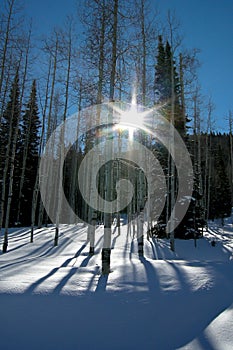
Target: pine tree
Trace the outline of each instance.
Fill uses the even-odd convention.
[[[21,166],[19,170],[19,174],[20,180],[18,198],[17,218],[17,222],[20,221],[24,225],[29,225],[31,218],[26,214],[30,211],[32,200],[32,194],[35,183],[36,175],[37,171],[38,155],[40,138],[39,136],[39,132],[41,124],[40,122],[37,101],[36,80],[33,81],[29,100],[24,114],[22,117],[22,124],[21,129],[22,133],[21,142],[21,149],[20,162]],[[21,208],[23,208],[23,212],[21,214]]]
[[[20,115],[20,103],[19,80],[19,76],[17,71],[14,79],[10,93],[9,100],[3,115],[0,132],[0,177],[1,183],[0,196],[1,200],[0,207],[0,229],[2,228],[4,220],[4,212],[6,208],[7,195],[8,191],[9,181],[9,175],[11,159],[13,155],[13,142],[16,131],[18,134],[18,126]]]
[[[154,85],[155,95],[155,103],[161,103],[165,101],[165,68],[164,70],[165,64],[165,51],[164,46],[161,35],[159,35],[158,40],[158,47],[157,49],[158,53],[156,57],[157,61],[155,68],[155,81]]]
[[[188,143],[188,136],[186,130],[186,123],[190,121],[185,114],[184,86],[183,77],[183,71],[182,56],[180,56],[180,64],[179,68],[180,78],[177,72],[176,64],[170,43],[168,41],[164,44],[161,36],[159,36],[158,43],[158,49],[157,62],[155,68],[155,93],[157,97],[156,102],[162,104],[162,114],[169,122],[173,123],[173,125],[185,142]],[[153,230],[160,236],[162,237],[166,234],[164,230],[171,215],[179,185],[177,173],[174,162],[170,154],[170,150],[161,149],[158,148],[159,159],[166,176],[167,186],[167,193],[166,204],[161,214],[157,225]],[[203,225],[203,220],[201,219],[200,194],[196,177],[194,181],[195,186],[192,198],[183,198],[182,201],[191,201],[188,211],[180,224],[174,231],[175,237],[184,238],[199,237],[198,228]],[[172,139],[172,128],[171,131],[171,148],[174,142]]]
[[[224,224],[224,218],[225,218],[231,215],[231,209],[232,205],[231,200],[231,189],[229,179],[227,175],[226,166],[224,162],[224,158],[222,149],[220,145],[218,147],[217,154],[215,160],[215,174],[214,178],[212,182],[211,197],[211,201],[210,216],[212,219],[219,218],[222,220],[222,224]]]

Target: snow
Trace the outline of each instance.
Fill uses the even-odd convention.
[[[88,256],[89,247],[86,241],[86,228],[82,224],[70,226],[62,225],[58,248],[53,246],[54,226],[35,230],[34,243],[29,243],[31,231],[27,228],[11,229],[9,237],[9,248],[6,254],[0,253],[0,315],[1,349],[8,350],[22,349],[27,350],[41,350],[106,349],[129,350],[133,349],[184,350],[229,350],[233,348],[233,232],[232,219],[227,219],[224,228],[218,222],[210,223],[209,230],[204,233],[204,238],[198,240],[196,249],[193,240],[175,240],[176,252],[170,252],[168,240],[144,239],[144,258],[139,258],[137,252],[137,240],[125,225],[121,226],[121,235],[113,227],[111,259],[111,273],[107,276],[101,275],[101,249],[103,241],[103,226],[99,226],[96,232],[96,255]],[[214,239],[217,244],[213,247],[210,242]],[[1,234],[0,245],[4,241]]]

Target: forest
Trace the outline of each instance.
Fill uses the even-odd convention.
[[[200,66],[198,48],[185,49],[182,38],[182,27],[173,13],[169,12],[165,18],[152,9],[148,0],[83,0],[64,21],[62,26],[54,28],[47,35],[35,36],[33,24],[27,16],[20,0],[5,0],[0,10],[0,204],[0,229],[4,228],[3,252],[7,252],[9,227],[18,226],[31,226],[31,241],[33,241],[33,229],[51,223],[40,194],[40,160],[47,144],[57,127],[76,113],[77,139],[66,154],[63,167],[58,168],[54,181],[58,188],[62,185],[68,202],[80,219],[94,227],[99,222],[104,221],[106,227],[111,226],[112,215],[108,215],[89,207],[82,197],[77,179],[80,163],[99,139],[108,140],[103,131],[104,127],[96,127],[85,134],[81,133],[88,120],[83,110],[106,103],[131,103],[133,91],[138,105],[148,109],[158,109],[163,117],[174,126],[189,151],[193,172],[193,191],[188,209],[182,221],[172,232],[172,237],[185,239],[201,237],[203,228],[208,225],[208,221],[220,218],[224,226],[224,219],[231,214],[233,194],[233,150],[232,146],[233,114],[228,110],[229,132],[222,134],[215,130],[213,118],[214,100],[203,95],[198,77],[198,70]],[[148,234],[167,237],[166,227],[178,193],[179,181],[175,164],[167,149],[143,130],[134,130],[136,140],[148,148],[160,162],[166,182],[167,190],[165,204],[161,215],[155,220],[152,209],[148,224]],[[143,196],[147,186],[141,175],[140,167],[134,166],[129,161],[123,162],[116,159],[101,166],[98,179],[98,190],[102,197],[111,201],[117,196],[115,192],[108,193],[109,179],[131,177],[133,172],[140,175],[134,184],[136,198],[132,204],[122,209],[117,215],[127,214],[128,218],[140,215],[142,203],[138,199],[142,182],[144,183]],[[59,224],[63,223],[59,216],[62,206],[58,194],[50,204],[58,214],[56,220],[56,231],[54,245],[58,244]],[[110,131],[111,136],[126,143],[130,136],[130,129],[120,131]],[[46,184],[49,197],[50,184]],[[60,161],[55,155],[54,162]],[[92,170],[87,168],[88,175]]]

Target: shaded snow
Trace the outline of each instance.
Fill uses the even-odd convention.
[[[7,254],[0,254],[0,290],[1,312],[0,322],[1,338],[1,349],[22,349],[26,350],[49,349],[93,349],[97,350],[114,349],[128,350],[147,349],[170,350],[174,349],[205,350],[231,350],[233,341],[233,263],[232,259],[233,245],[233,230],[232,223],[229,219],[223,229],[216,223],[211,224],[203,239],[198,239],[196,249],[192,240],[186,241],[176,240],[176,253],[170,252],[168,240],[145,240],[145,256],[139,260],[137,252],[137,241],[131,232],[127,232],[127,226],[122,226],[120,237],[113,227],[111,262],[112,272],[107,276],[101,275],[101,250],[103,239],[103,226],[98,227],[96,235],[96,254],[90,258],[88,254],[89,249],[86,239],[86,228],[81,225],[73,226],[62,226],[58,248],[53,246],[54,228],[50,227],[36,230],[34,244],[29,243],[29,228],[11,230],[9,241],[9,250]],[[213,238],[216,242],[215,248],[210,244]]]

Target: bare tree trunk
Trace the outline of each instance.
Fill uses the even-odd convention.
[[[113,18],[112,41],[112,49],[111,66],[110,83],[109,100],[114,102],[115,78],[116,73],[117,51],[117,41],[118,19],[118,0],[114,0]],[[107,275],[110,271],[110,266],[111,244],[111,229],[112,217],[111,213],[104,213],[104,245],[102,249],[102,273]],[[106,166],[106,180],[105,184],[106,188],[106,194],[105,201],[111,201],[112,182],[112,178],[111,163],[109,162]],[[111,154],[113,150],[109,148],[107,151]]]
[[[171,48],[171,92],[172,90],[171,99],[171,109],[170,132],[170,141],[169,148],[170,146],[169,155],[169,165],[168,172],[170,167],[170,174],[167,175],[170,177],[170,192],[171,190],[170,197],[170,211],[171,213],[169,222],[170,244],[170,249],[175,252],[175,246],[174,227],[175,223],[176,215],[174,211],[175,199],[175,168],[174,161],[172,161],[171,154],[174,154],[175,149],[174,140],[175,115],[175,88],[173,58],[174,53],[173,42],[173,31],[170,13],[168,13],[168,19],[170,32]]]
[[[45,94],[45,98],[42,115],[43,121],[42,125],[42,129],[40,145],[40,156],[44,144],[45,126],[46,113],[48,105],[48,101],[50,77],[51,71],[52,62],[52,58],[50,56],[49,64],[47,80],[46,85]],[[40,198],[39,202],[38,219],[38,227],[40,228],[42,226],[44,209],[41,197]],[[32,218],[31,232],[32,237],[33,235],[33,231],[35,224],[35,213],[33,214],[32,212]],[[38,165],[37,175],[38,179],[38,185],[39,183],[39,163]],[[34,205],[33,208],[35,208]]]
[[[4,92],[2,87],[1,95],[1,103],[0,120],[0,125],[1,127],[3,113],[6,106],[6,102],[7,94],[10,82],[11,75],[10,73],[10,69],[8,69],[8,71],[4,73],[5,79],[5,85],[4,90]],[[13,57],[10,57],[10,59],[8,63],[11,65],[11,58]]]
[[[118,28],[118,0],[114,0],[113,18],[113,22],[112,41],[112,51],[111,66],[110,85],[109,101],[114,101],[115,80],[116,72],[117,52],[117,44],[118,34],[117,36]]]
[[[205,208],[205,220],[208,226],[209,213],[210,207],[210,191],[211,171],[211,134],[212,130],[211,123],[211,119],[213,107],[213,105],[211,101],[209,101],[208,106],[207,128],[206,132],[205,147],[205,184],[204,188]]]
[[[17,218],[17,222],[19,222],[21,207],[22,193],[25,177],[26,163],[27,159],[29,142],[31,127],[31,120],[32,116],[30,114],[30,117],[28,129],[26,134],[26,138],[24,143],[23,154],[23,159],[22,170],[20,178],[20,182],[19,193],[18,201]],[[25,67],[29,66],[28,65],[28,56],[30,47],[31,35],[31,29],[30,29],[28,37],[26,53],[26,60]]]
[[[202,194],[202,190],[203,190],[202,186],[201,167],[201,153],[200,134],[201,130],[200,125],[200,116],[198,104],[198,87],[197,87],[193,97],[194,107],[194,128],[193,132],[194,136],[194,166],[196,181],[196,191],[200,194]],[[196,209],[198,205],[200,202],[198,204],[199,199],[195,199],[194,212],[194,218],[193,216],[194,224],[194,240],[195,248],[197,243],[196,240]]]
[[[144,4],[144,0],[141,0],[141,26],[142,44],[143,53],[142,58],[142,97],[142,102],[145,107],[146,101],[146,58],[147,54],[146,45],[146,40],[145,25],[145,21]]]
[[[233,199],[233,142],[232,138],[233,132],[233,120],[232,111],[229,111],[229,135],[230,153],[230,166],[231,164],[230,171],[230,179],[231,191],[232,201]]]
[[[70,194],[70,204],[74,211],[76,206],[75,194],[75,190],[77,182],[77,170],[78,172],[77,164],[77,160],[74,156],[72,159],[71,170],[71,175]],[[76,140],[78,140],[80,129],[81,108],[82,102],[82,92],[83,88],[82,83],[82,79],[80,79],[79,87],[78,106],[78,120],[76,134]],[[76,151],[75,156],[77,156],[77,152],[79,151],[78,146],[79,148],[78,142],[79,141],[76,142],[75,153]],[[71,221],[74,221],[72,220],[74,219],[70,218]]]
[[[48,115],[47,128],[46,142],[48,141],[51,134],[54,126],[52,124],[52,113],[54,101],[55,90],[55,86],[57,75],[57,70],[58,50],[58,36],[56,32],[55,35],[55,44],[54,53],[50,53],[51,56],[53,60],[52,76],[51,89],[49,107]],[[46,200],[48,208],[50,205],[50,195],[49,193],[50,185],[48,182],[47,186],[48,190],[47,191],[47,196]],[[45,222],[46,226],[48,222],[48,217],[46,212]],[[41,209],[43,213],[43,211],[42,202],[41,204]]]
[[[45,98],[45,102],[42,115],[42,126],[40,140],[38,156],[37,170],[36,174],[36,178],[33,191],[32,203],[31,218],[31,223],[30,242],[32,243],[34,239],[34,230],[36,214],[37,203],[39,208],[38,217],[38,225],[40,225],[43,223],[39,223],[40,217],[42,221],[43,204],[41,198],[38,204],[39,186],[39,164],[40,166],[39,159],[41,155],[44,140],[45,128],[45,121],[47,105],[48,97],[49,79],[50,73],[49,73],[47,82],[46,87]],[[49,67],[49,71],[50,72],[51,65],[51,61],[50,60]]]
[[[7,250],[8,244],[8,235],[9,223],[10,213],[12,198],[12,193],[14,177],[14,170],[16,151],[18,135],[20,119],[21,110],[24,93],[26,79],[28,66],[28,61],[29,45],[28,45],[26,53],[25,63],[22,84],[21,96],[19,106],[20,113],[15,127],[14,129],[12,145],[10,161],[9,166],[9,184],[7,200],[6,212],[5,223],[5,228],[4,237],[3,250],[4,254]]]
[[[100,34],[99,54],[98,77],[98,83],[97,100],[97,104],[100,104],[102,101],[103,86],[104,74],[104,50],[106,37],[105,39],[106,32],[105,34],[106,29],[106,25],[105,23],[106,19],[105,6],[105,0],[103,0],[102,9],[102,16]]]
[[[68,48],[67,66],[66,77],[65,98],[65,103],[64,108],[63,119],[64,127],[62,127],[61,134],[62,132],[61,139],[61,146],[60,150],[61,150],[59,162],[60,161],[59,169],[60,171],[59,181],[58,196],[58,204],[56,216],[56,226],[55,231],[54,246],[58,246],[59,232],[59,226],[60,216],[62,208],[61,194],[62,190],[63,168],[62,166],[64,162],[65,140],[64,138],[65,134],[65,123],[67,114],[68,104],[69,94],[70,76],[71,64],[72,42],[72,37],[71,26],[69,27],[68,36]]]
[[[6,29],[5,36],[4,44],[3,49],[3,53],[1,65],[0,84],[0,94],[2,90],[3,81],[5,72],[5,68],[6,58],[9,42],[9,38],[11,26],[11,22],[13,14],[14,4],[15,6],[15,0],[9,0],[8,3],[8,12]]]
[[[183,56],[180,52],[179,59],[179,73],[180,87],[181,105],[182,115],[182,119],[184,126],[184,133],[186,130],[186,114],[185,99],[184,82],[184,73],[183,60]]]
[[[142,205],[143,207],[144,190],[143,181],[143,172],[140,168],[139,170],[138,177],[138,182],[137,201],[137,213],[138,217],[137,222],[138,223],[137,228],[137,235],[138,249],[138,253],[140,257],[142,257],[144,253],[144,246],[143,248],[144,242],[143,229],[144,223],[143,210]]]
[[[13,98],[12,105],[10,120],[9,129],[8,140],[6,148],[5,158],[4,169],[3,167],[2,188],[1,193],[0,214],[0,230],[2,229],[3,223],[6,195],[6,182],[9,168],[10,164],[10,155],[12,148],[12,138],[13,140],[16,131],[18,135],[18,125],[16,129],[13,126],[14,111],[16,104],[17,85],[18,75],[18,69],[20,68],[17,68],[14,84]],[[5,252],[7,251],[8,241],[8,232],[6,232],[4,240],[3,249],[4,253]],[[17,123],[19,123],[18,120]]]

